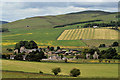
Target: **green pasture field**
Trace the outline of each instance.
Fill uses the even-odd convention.
[[[10,29],[10,32],[3,33],[2,36],[2,52],[5,53],[9,53],[5,51],[7,50],[5,49],[10,48],[14,48],[15,44],[20,41],[23,40],[29,40],[27,41],[34,40],[38,45],[39,46],[55,46],[53,47],[60,46],[69,46],[69,48],[73,48],[70,46],[79,46],[83,47],[88,45],[90,46],[94,46],[98,47],[101,44],[106,44],[108,46],[112,44],[114,42],[119,40],[107,40],[101,39],[103,40],[99,39],[101,40],[97,39],[96,41],[96,39],[88,40],[57,40],[57,39],[64,30],[69,29],[70,29],[69,27],[65,27],[65,28],[41,28],[36,30],[28,29],[30,28],[26,29]],[[84,38],[86,38],[87,33],[83,33]],[[92,36],[90,35],[87,36],[92,38]],[[91,33],[91,32],[92,31],[88,32]],[[73,38],[75,38],[74,36]],[[74,35],[75,37],[75,34]]]
[[[55,28],[57,29],[51,28],[41,28],[36,30],[28,29],[10,29],[10,32],[3,33],[2,36],[2,41],[3,53],[5,49],[10,48],[14,48],[15,44],[20,41],[23,40],[28,40],[26,41],[34,40],[38,45],[39,46],[85,46],[87,45],[80,40],[75,41],[75,40],[68,41],[62,40],[63,41],[58,41],[57,38],[62,32],[63,31],[65,31],[63,30],[67,28],[59,28],[61,29]]]
[[[90,40],[82,40],[85,44],[86,42],[86,45],[99,47],[100,44],[106,44],[104,45],[109,46],[113,44],[113,42],[118,42],[118,40],[110,40],[98,39],[94,39]]]
[[[2,70],[15,71],[31,72],[32,73],[39,73],[39,71],[41,71],[45,74],[54,74],[51,71],[51,69],[58,67],[60,67],[62,71],[62,72],[57,75],[68,75],[69,77],[70,71],[71,69],[76,68],[80,69],[81,73],[81,75],[76,78],[117,78],[118,76],[118,64],[83,64],[67,63],[51,63],[45,62],[47,63],[43,62],[32,62],[22,61],[6,60],[2,60]],[[14,72],[13,75],[10,73],[3,72],[3,78],[8,77],[6,78],[13,77],[22,78],[22,77],[24,78],[29,76],[28,74],[28,76],[26,75],[14,76]],[[38,76],[30,76],[32,77],[38,77]],[[39,78],[40,77],[42,76],[39,76]],[[48,77],[50,77],[49,75]]]

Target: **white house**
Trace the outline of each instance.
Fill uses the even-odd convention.
[[[99,26],[93,26],[93,28],[97,28]]]

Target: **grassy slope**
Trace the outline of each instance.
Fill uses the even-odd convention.
[[[3,27],[12,28],[24,28],[28,25],[32,27],[30,28],[37,28],[35,29],[42,28],[46,28],[44,27],[48,28],[51,28],[57,25],[69,24],[71,23],[80,22],[94,20],[103,20],[103,22],[111,22],[109,21],[113,20],[111,21],[116,20],[118,19],[115,17],[117,14],[118,13],[112,13],[114,14],[109,13],[101,12],[103,11],[99,12],[91,11],[92,12],[87,13],[89,12],[84,12],[73,14],[60,15],[56,16],[45,16],[29,18],[20,20],[6,24],[3,25]]]
[[[85,44],[80,41],[76,41],[79,43],[75,43],[74,41],[57,41],[57,37],[61,34],[64,29],[63,28],[59,29],[55,29],[51,28],[53,29],[47,28],[48,29],[44,28],[46,29],[41,28],[43,29],[31,30],[27,29],[29,30],[26,29],[11,29],[11,32],[7,33],[3,33],[2,40],[3,38],[3,44],[6,43],[12,42],[10,43],[15,42],[17,42],[21,40],[36,40],[34,41],[38,42],[39,45],[54,45],[69,46],[76,46],[74,45],[78,46],[82,46],[80,45],[85,46]],[[26,34],[28,33],[33,33],[31,34]],[[72,43],[74,44],[71,44]]]
[[[51,16],[37,17],[25,19],[20,20],[6,24],[3,25],[3,27],[5,27],[9,28],[10,32],[1,34],[4,36],[2,36],[3,48],[6,48],[11,46],[12,47],[14,46],[16,42],[23,40],[34,40],[38,43],[39,47],[40,45],[45,46],[49,45],[54,46],[87,46],[83,42],[79,40],[75,41],[77,40],[65,41],[64,40],[58,41],[57,39],[62,32],[67,29],[72,29],[77,28],[72,26],[67,26],[63,28],[51,28],[54,27],[56,25],[60,25],[72,23],[77,22],[92,20],[96,20],[99,19],[104,21],[105,22],[110,22],[112,20],[116,20],[115,15],[117,14],[115,13],[113,14],[101,12],[94,12],[94,11],[90,13],[86,12],[71,14],[61,15],[55,16]],[[31,27],[26,27],[28,25]],[[28,34],[28,33],[32,33],[33,34]]]
[[[117,41],[118,43],[118,40],[105,40],[101,39],[99,40],[83,40],[83,42],[90,46],[94,46],[99,47],[100,44],[105,44],[106,46],[110,46],[112,43]]]
[[[19,71],[30,72],[38,73],[40,70],[47,74],[54,74],[51,71],[52,68],[59,67],[62,69],[62,73],[61,71],[60,75],[69,75],[70,70],[73,68],[79,68],[81,71],[81,76],[78,77],[84,77],[88,78],[93,77],[109,77],[113,78],[114,77],[118,77],[118,64],[82,64],[66,63],[50,63],[36,62],[32,62],[18,61],[6,60],[2,60],[2,66],[3,70]],[[9,76],[7,74],[3,74],[3,76],[5,75]],[[23,66],[24,64],[24,68]]]

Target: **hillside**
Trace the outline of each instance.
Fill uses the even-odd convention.
[[[9,23],[10,22],[4,21],[0,21],[0,25],[3,24]]]
[[[71,26],[67,26],[60,28],[52,28],[58,25],[62,25],[74,23],[79,23],[80,26],[80,22],[85,22],[97,20],[102,20],[98,22],[110,22],[112,20],[117,20],[116,15],[118,14],[116,13],[112,13],[100,11],[91,11],[89,12],[81,12],[70,14],[61,15],[53,16],[40,16],[29,18],[24,19],[9,23],[3,25],[4,28],[8,28],[9,32],[5,33],[2,34],[2,43],[3,49],[7,49],[5,48],[11,47],[13,48],[16,43],[22,40],[35,40],[33,41],[37,42],[38,46],[60,46],[67,47],[71,48],[71,46],[76,47],[82,47],[82,48],[87,46],[89,42],[93,42],[90,40],[86,40],[84,41],[79,39],[75,40],[74,39],[70,40],[57,40],[59,36],[60,36],[63,31],[70,29],[81,29],[81,27],[77,28],[78,27],[75,27],[77,24]],[[102,38],[100,38],[101,39],[97,40],[98,43],[93,46],[97,46],[101,43],[107,44],[110,45],[117,40],[111,40],[111,38],[109,38],[109,43],[106,42],[106,40],[102,40],[102,42],[100,42]],[[93,37],[91,36],[85,36],[91,39]],[[91,33],[93,29],[89,29],[91,30],[87,30]],[[84,36],[88,33],[86,33],[83,32]],[[108,34],[106,38],[108,39],[108,35],[109,36]],[[86,39],[88,38],[83,37]],[[2,50],[4,51],[6,50]],[[94,31],[93,32],[94,34]]]
[[[28,26],[33,29],[34,27],[34,29],[41,28],[52,28],[56,26],[62,25],[75,23],[79,23],[83,22],[83,23],[88,21],[92,21],[96,20],[94,21],[98,20],[104,22],[109,22],[115,20],[117,20],[116,15],[117,17],[117,13],[113,12],[115,13],[100,11],[82,11],[84,12],[71,13],[62,15],[52,16],[37,16],[29,18],[23,19],[16,21],[6,24],[3,25],[3,27],[12,28],[28,28],[25,26]]]

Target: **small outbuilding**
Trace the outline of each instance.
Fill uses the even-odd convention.
[[[97,28],[99,26],[93,26],[93,28]]]

